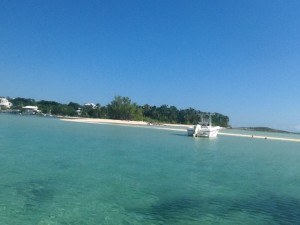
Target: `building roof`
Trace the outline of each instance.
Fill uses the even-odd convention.
[[[26,106],[21,108],[31,110],[36,110],[39,108],[36,106]]]

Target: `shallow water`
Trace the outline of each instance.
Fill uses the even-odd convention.
[[[300,220],[300,143],[220,136],[216,139],[194,139],[179,131],[170,131],[112,125],[85,124],[65,122],[54,119],[25,116],[15,116],[0,114],[0,188],[0,218],[1,224],[11,225],[16,224],[63,225],[134,224],[266,224],[297,224]]]

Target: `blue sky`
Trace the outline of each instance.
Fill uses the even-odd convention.
[[[106,105],[117,95],[126,96],[140,105],[147,104],[159,106],[163,104],[173,105],[180,109],[190,107],[204,111],[217,112],[230,116],[232,126],[267,126],[275,128],[300,131],[300,54],[300,0],[254,0],[250,1],[222,0],[127,0],[64,1],[60,0],[1,0],[0,5],[0,72],[1,85],[0,96],[23,97],[56,101],[66,103],[73,101],[80,103],[92,102]]]

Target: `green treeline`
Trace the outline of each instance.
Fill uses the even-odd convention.
[[[33,99],[20,98],[8,99],[13,105],[12,109],[18,110],[22,110],[22,107],[30,105],[31,106],[38,106],[38,109],[44,114],[48,114],[64,116],[77,116],[93,118],[119,119],[124,120],[131,120],[146,121],[154,123],[193,124],[199,122],[201,118],[200,114],[204,112],[192,108],[184,109],[178,109],[174,106],[163,105],[158,107],[149,105],[148,104],[141,106],[134,103],[127,97],[117,96],[107,105],[102,107],[100,104],[92,105],[81,105],[77,103],[71,102],[68,104],[63,104],[53,101],[44,101],[46,100],[36,101]],[[229,127],[229,117],[218,113],[215,113],[212,117],[212,124],[224,127]]]

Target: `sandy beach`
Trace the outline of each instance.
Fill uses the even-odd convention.
[[[300,139],[284,138],[278,137],[266,136],[256,135],[240,134],[227,133],[219,132],[219,134],[217,135],[232,136],[238,137],[251,138],[259,139],[272,140],[285,141],[296,142],[300,142]]]
[[[62,121],[75,122],[84,123],[101,124],[110,124],[127,125],[136,125],[134,126],[139,125],[147,125],[147,122],[141,121],[132,121],[122,120],[104,119],[86,118],[75,117],[71,117],[69,118],[61,118]]]
[[[110,124],[126,126],[136,126],[148,128],[159,129],[166,130],[170,130],[186,132],[186,130],[190,125],[170,124],[151,124],[147,122],[143,121],[133,121],[123,120],[105,119],[85,118],[75,117],[71,117],[69,118],[60,118],[60,120],[68,122],[90,123],[93,124]]]
[[[86,118],[76,117],[71,117],[69,118],[60,118],[60,120],[68,122],[88,123],[95,124],[112,124],[126,126],[136,126],[155,129],[170,130],[184,132],[186,132],[186,129],[192,125],[174,124],[156,124],[152,125],[147,122],[143,121],[132,121],[124,120],[102,119]],[[259,139],[270,140],[283,141],[296,142],[300,142],[300,139],[285,138],[268,136],[257,135],[241,134],[232,133],[226,132],[219,132],[218,135],[225,136],[230,136],[248,138]]]

